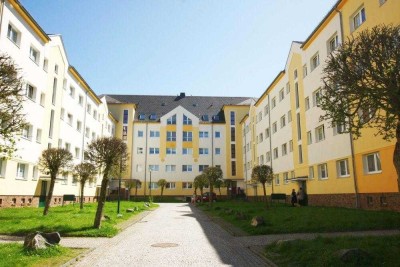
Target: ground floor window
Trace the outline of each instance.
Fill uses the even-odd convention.
[[[26,179],[26,174],[28,167],[28,165],[23,163],[18,163],[17,168],[17,172],[16,177],[19,179]]]
[[[149,183],[148,187],[149,185],[149,189],[157,189],[158,187],[158,186],[157,182],[153,182]]]
[[[348,177],[349,175],[348,161],[346,158],[345,160],[341,160],[337,161],[336,166],[337,164],[337,169],[338,177]]]
[[[192,182],[182,182],[182,188],[185,189],[192,189],[193,185]]]
[[[318,165],[318,178],[321,179],[327,179],[328,177],[328,171],[327,164],[326,163]]]
[[[376,152],[374,153],[368,154],[363,156],[364,173],[369,174],[377,173],[382,171],[381,167],[381,163],[380,156],[378,152]]]
[[[176,183],[174,182],[169,182],[166,184],[166,188],[169,189],[175,189],[176,187]]]

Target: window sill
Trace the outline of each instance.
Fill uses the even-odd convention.
[[[14,179],[18,180],[25,181],[29,180],[27,178],[23,177],[17,177]]]
[[[342,176],[338,176],[337,178],[341,179],[342,178],[348,178],[351,176],[349,175],[346,175]]]
[[[328,180],[328,177],[324,178],[319,178],[319,180],[324,181],[324,180]]]
[[[30,57],[30,60],[38,66],[39,66],[38,60],[36,60]]]
[[[367,172],[363,174],[368,175],[380,174],[383,172],[381,171],[376,171],[372,172]]]
[[[7,37],[9,41],[15,45],[18,49],[20,49],[20,45],[16,42],[15,42],[11,39],[8,37]]]

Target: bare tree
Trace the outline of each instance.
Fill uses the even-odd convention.
[[[393,158],[393,162],[397,172],[399,191],[400,191],[400,72],[400,26],[389,26],[381,25],[362,31],[357,35],[353,35],[336,50],[332,52],[327,61],[323,71],[323,78],[324,86],[319,105],[327,113],[321,118],[330,121],[333,126],[341,126],[341,131],[353,133],[353,137],[357,138],[361,136],[361,128],[376,128],[376,134],[381,136],[385,140],[391,141],[396,137],[396,144]]]
[[[113,137],[103,137],[92,141],[89,145],[87,150],[87,154],[89,161],[96,165],[96,166],[102,170],[103,175],[98,203],[98,205],[94,222],[94,228],[100,228],[101,224],[101,219],[103,215],[103,209],[105,204],[106,198],[106,192],[110,176],[111,173],[115,173],[117,168],[120,168],[120,173],[125,170],[128,158],[127,147],[125,143],[120,139]]]
[[[203,173],[208,180],[210,188],[210,194],[209,198],[210,204],[211,206],[213,199],[213,188],[216,181],[223,178],[223,173],[220,167],[209,167],[204,170],[203,169]]]
[[[136,188],[136,195],[137,193],[138,180],[140,182],[139,180],[135,179],[129,179],[131,180],[126,180],[125,183],[125,187],[128,191],[128,201],[130,201],[131,193],[130,193],[132,188]]]
[[[22,113],[24,97],[25,92],[22,79],[20,75],[20,71],[14,63],[10,56],[4,54],[0,54],[0,151],[0,155],[7,156],[11,156],[16,149],[15,146],[15,134],[21,131],[25,126],[25,115]]]
[[[50,183],[49,192],[46,198],[45,206],[44,210],[43,215],[47,215],[49,210],[51,201],[53,194],[54,187],[57,175],[63,171],[68,171],[71,167],[73,156],[68,150],[60,148],[50,148],[43,151],[41,156],[39,159],[39,166],[42,172],[50,174]]]
[[[80,185],[81,192],[80,193],[80,209],[83,209],[83,205],[84,191],[85,183],[88,182],[90,183],[94,181],[94,180],[97,173],[96,167],[91,163],[86,162],[78,164],[74,168],[74,172],[77,176],[77,181],[79,181]]]
[[[268,206],[268,201],[267,201],[265,184],[268,182],[269,183],[271,183],[273,179],[273,171],[271,167],[267,165],[260,165],[253,167],[251,177],[253,181],[259,182],[261,183],[263,187],[264,199]]]
[[[168,182],[164,179],[160,179],[161,180],[158,180],[157,184],[160,188],[161,190],[161,200],[163,196],[163,192],[165,187],[167,183]]]

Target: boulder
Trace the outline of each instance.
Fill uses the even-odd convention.
[[[49,246],[54,246],[48,242],[47,241],[39,232],[35,232],[37,233],[28,234],[25,238],[23,248],[36,250],[41,249],[45,249]]]
[[[252,226],[257,227],[261,225],[264,225],[265,223],[264,218],[260,216],[256,216],[252,218],[251,224]]]
[[[361,249],[357,248],[352,248],[350,249],[342,249],[335,252],[335,254],[342,262],[347,263],[356,263],[360,264],[365,262],[365,263],[370,261],[371,255],[367,252]]]
[[[103,221],[112,219],[107,215],[104,215],[101,220]]]
[[[57,232],[54,232],[50,233],[40,233],[46,240],[49,243],[53,245],[57,244],[61,241],[61,237],[59,233]]]

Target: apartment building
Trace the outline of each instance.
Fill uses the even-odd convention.
[[[345,134],[341,125],[333,125],[319,118],[324,113],[319,107],[319,97],[321,93],[323,69],[327,57],[347,38],[357,34],[361,30],[380,24],[399,24],[400,18],[394,10],[400,10],[400,3],[396,1],[367,1],[356,0],[352,1],[338,1],[304,42],[293,42],[283,71],[279,73],[256,103],[251,105],[249,115],[242,121],[244,149],[245,177],[251,177],[251,168],[262,163],[273,167],[275,176],[273,182],[268,185],[268,193],[284,193],[289,195],[293,188],[297,190],[301,187],[307,192],[309,204],[367,208],[376,209],[400,209],[397,185],[397,177],[392,161],[395,141],[387,142],[374,135],[374,129],[364,130],[361,138],[356,140],[349,134]],[[249,182],[247,194],[253,196],[262,194],[262,186]]]
[[[158,179],[164,179],[168,182],[164,194],[170,196],[189,196],[193,194],[193,180],[206,168],[210,166],[217,166],[221,168],[226,179],[231,181],[231,189],[229,193],[236,194],[238,189],[245,186],[242,167],[242,140],[239,128],[241,119],[248,113],[249,106],[251,99],[243,97],[213,97],[187,96],[184,92],[176,96],[128,95],[105,95],[106,100],[111,112],[121,123],[117,124],[116,136],[127,142],[130,158],[128,169],[123,176],[124,179],[139,179],[143,184],[137,193],[141,195],[159,195],[160,191],[157,185]],[[228,193],[224,188],[224,194]]]
[[[46,34],[19,2],[10,0],[1,2],[0,51],[10,55],[20,69],[26,88],[26,95],[23,105],[26,120],[28,124],[17,137],[17,152],[10,158],[1,157],[0,162],[0,206],[4,207],[13,206],[39,206],[44,205],[45,197],[48,192],[49,176],[38,169],[38,160],[42,151],[51,147],[63,147],[69,150],[74,157],[74,164],[82,163],[85,148],[90,141],[101,136],[112,136],[114,132],[116,121],[108,111],[106,103],[97,96],[74,67],[70,65],[64,48],[61,36]],[[67,194],[79,195],[79,187],[71,172],[62,174],[58,177],[54,191],[53,205],[61,204],[62,195]],[[86,201],[93,201],[96,194],[96,183],[86,185]]]

